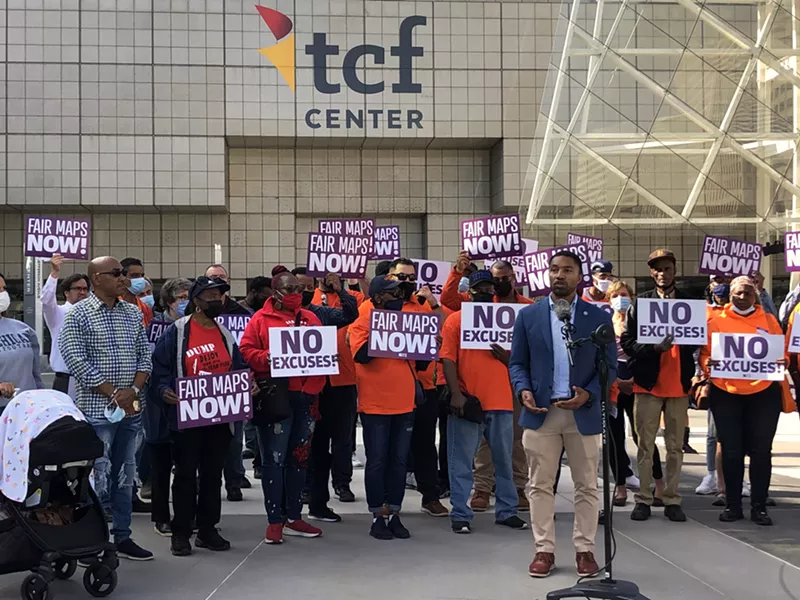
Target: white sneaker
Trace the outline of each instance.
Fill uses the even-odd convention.
[[[352,458],[351,460],[353,468],[362,468],[365,466],[364,465],[359,459],[355,453],[352,454]]]
[[[417,484],[415,476],[413,472],[406,473],[406,489],[415,490],[417,489]]]
[[[700,485],[696,488],[695,493],[699,495],[712,495],[718,493],[718,486],[716,473],[707,473],[704,477]]]
[[[751,492],[749,483],[747,481],[743,481],[742,492],[742,497],[748,498],[751,496]]]
[[[632,475],[626,478],[625,483],[626,488],[630,489],[635,491],[640,489],[640,482],[639,478],[634,475]]]

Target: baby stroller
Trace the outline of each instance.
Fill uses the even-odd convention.
[[[0,574],[32,571],[21,584],[21,597],[25,600],[52,600],[54,593],[50,584],[56,579],[67,580],[76,573],[78,559],[90,563],[83,576],[84,588],[93,597],[106,597],[116,589],[118,559],[113,544],[109,543],[109,533],[102,507],[90,484],[90,476],[95,459],[102,457],[104,448],[102,443],[67,395],[51,390],[35,390],[20,393],[9,403],[0,419],[0,533]]]

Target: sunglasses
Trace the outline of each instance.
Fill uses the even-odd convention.
[[[415,274],[410,274],[398,273],[391,276],[399,281],[403,282],[407,281],[412,282],[416,282],[417,278]]]
[[[111,271],[98,273],[100,274],[98,275],[110,275],[116,278],[118,278],[122,276],[127,276],[127,269],[112,269]]]

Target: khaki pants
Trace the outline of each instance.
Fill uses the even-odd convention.
[[[528,463],[530,483],[528,494],[531,507],[532,527],[536,552],[555,553],[555,535],[554,516],[555,504],[554,485],[563,447],[566,452],[575,488],[573,542],[576,552],[594,552],[598,518],[599,501],[597,481],[597,470],[600,451],[601,435],[584,436],[578,431],[573,412],[550,406],[544,424],[537,430],[525,429],[522,440]]]
[[[689,401],[688,396],[664,398],[654,396],[650,394],[640,394],[636,393],[634,405],[634,418],[638,439],[638,449],[637,458],[641,489],[635,496],[635,502],[649,505],[653,503],[652,477],[653,451],[662,413],[664,414],[666,457],[666,485],[662,498],[665,505],[678,505],[682,502],[679,490],[680,475],[683,461],[683,447],[684,433],[688,420],[687,412]]]
[[[514,483],[518,490],[525,490],[528,479],[528,469],[526,457],[522,444],[522,436],[523,430],[518,423],[521,410],[520,402],[514,400],[514,439],[512,449],[512,463]],[[494,468],[490,447],[483,436],[474,460],[474,490],[490,493],[495,485]]]

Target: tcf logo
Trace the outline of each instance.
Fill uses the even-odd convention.
[[[321,128],[324,122],[328,129],[348,128],[364,128],[365,120],[368,127],[378,128],[381,117],[385,116],[388,129],[414,128],[421,129],[423,114],[418,110],[408,110],[403,121],[401,110],[368,110],[360,109],[325,109],[325,119],[316,120],[324,112],[316,108],[308,111],[305,119],[308,126],[313,129]],[[259,50],[277,69],[291,89],[295,91],[295,37],[292,32],[293,24],[289,17],[273,9],[257,5],[256,8],[278,43]],[[416,15],[405,18],[400,25],[398,45],[389,48],[389,54],[398,59],[398,79],[390,85],[393,94],[420,94],[423,86],[414,80],[413,63],[415,58],[424,56],[424,47],[413,45],[413,31],[417,26],[427,26],[427,17]],[[358,62],[370,55],[375,65],[386,65],[386,48],[373,44],[361,44],[346,51],[341,66],[342,79],[348,88],[359,94],[370,95],[384,92],[387,87],[385,81],[365,81],[359,73]],[[313,42],[305,46],[305,54],[312,57],[314,86],[319,93],[331,95],[341,93],[341,81],[329,79],[328,70],[328,57],[341,55],[340,45],[329,43],[327,33],[313,33]]]

